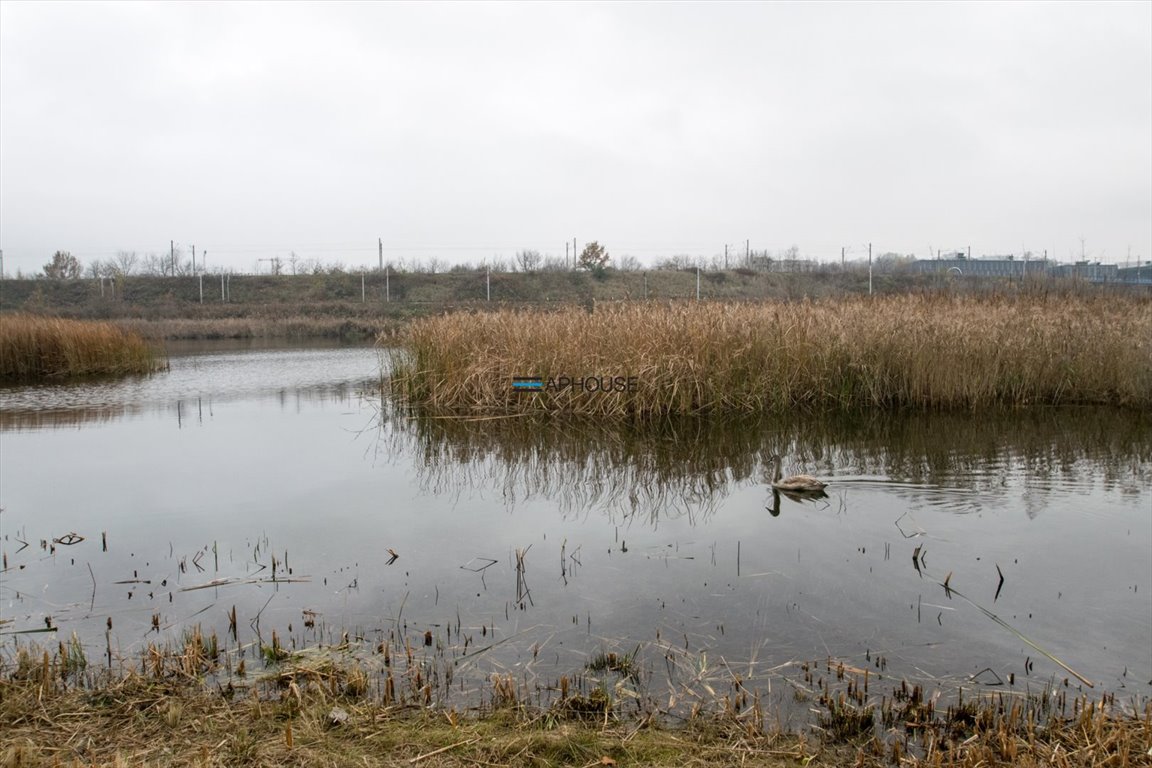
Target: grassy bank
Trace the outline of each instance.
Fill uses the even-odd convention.
[[[566,412],[615,417],[645,417],[684,413],[769,412],[814,408],[889,408],[962,409],[1039,404],[1110,404],[1142,409],[1152,405],[1152,299],[1133,295],[1095,296],[1029,294],[1010,296],[923,294],[748,304],[696,303],[637,303],[597,305],[592,312],[572,307],[549,313],[507,311],[483,314],[457,314],[415,320],[403,335],[403,348],[394,357],[393,391],[408,402],[436,413]],[[538,376],[557,385],[537,394],[514,393],[511,384],[515,376]],[[613,392],[604,393],[604,376],[613,378]],[[616,377],[632,380],[622,387]]]
[[[0,380],[9,381],[57,380],[95,375],[116,375],[149,373],[163,366],[163,361],[154,348],[138,334],[124,329],[110,322],[80,321],[18,314],[4,316],[0,321]]]
[[[191,277],[125,276],[115,283],[93,279],[59,280],[0,280],[0,309],[55,312],[67,309],[87,316],[126,315],[136,311],[189,313],[204,310],[243,311],[266,307],[344,306],[350,309],[373,309],[389,313],[415,309],[478,304],[526,303],[555,304],[601,301],[696,298],[698,274],[693,270],[608,271],[599,276],[583,271],[518,273],[452,272],[435,274],[404,272],[337,273],[318,275],[228,275],[222,287],[220,276]],[[868,293],[867,271],[780,273],[729,270],[701,272],[699,290],[702,299],[749,300]],[[878,274],[873,281],[876,292],[914,290],[943,283],[936,275]]]
[[[622,716],[604,699],[567,692],[563,678],[557,703],[545,709],[525,705],[514,676],[494,676],[487,704],[470,710],[424,705],[374,695],[382,682],[356,660],[332,661],[333,656],[283,655],[265,667],[204,683],[221,659],[214,642],[198,636],[177,648],[150,646],[137,669],[93,670],[76,640],[49,651],[28,645],[0,663],[0,766],[285,766],[525,766],[814,766],[1028,766],[1147,765],[1152,741],[1152,705],[1124,715],[1106,694],[1098,704],[1050,690],[1038,695],[962,695],[949,707],[913,687],[886,697],[868,694],[868,679],[837,665],[804,667],[808,676],[828,675],[813,685],[826,691],[812,701],[816,717],[812,730],[786,731],[770,725],[757,697],[736,682],[731,694],[717,694],[719,706],[713,714],[694,714],[676,724],[653,714]],[[828,693],[839,677],[848,681],[846,692]]]
[[[699,281],[695,270],[608,271],[599,276],[584,272],[492,273],[477,272],[419,273],[334,273],[318,275],[241,275],[197,277],[125,276],[117,280],[0,280],[0,314],[19,312],[73,319],[112,320],[130,325],[150,339],[266,338],[362,338],[389,333],[413,319],[448,312],[507,309],[552,311],[563,306],[592,307],[595,303],[694,300],[736,302],[823,300],[835,297],[868,295],[870,285],[866,269],[829,269],[813,272],[759,272],[741,269],[700,272]],[[1055,297],[1149,295],[1148,289],[1061,279],[962,279],[895,271],[875,274],[871,287],[877,295],[930,292],[960,295],[987,295],[999,292],[1040,294]]]
[[[344,316],[324,317],[301,314],[276,313],[272,314],[257,314],[241,317],[136,318],[116,320],[116,324],[147,339],[160,340],[282,339],[339,339],[347,341],[372,340],[381,336],[390,337],[395,335],[400,325],[399,321],[382,318],[368,318],[352,314]]]

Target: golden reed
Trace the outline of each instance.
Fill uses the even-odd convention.
[[[163,367],[163,358],[140,336],[108,322],[71,320],[22,314],[0,315],[0,380],[11,381],[60,380],[82,376],[150,373]]]
[[[621,303],[547,312],[457,313],[413,321],[392,356],[391,390],[407,403],[432,412],[462,414],[543,412],[638,418],[675,414],[735,412],[777,412],[795,409],[973,409],[1040,404],[1108,404],[1136,408],[1152,406],[1152,298],[1145,296],[961,296],[936,294],[841,298],[793,303]],[[545,391],[529,393],[512,391],[514,377],[540,377]],[[587,382],[630,377],[636,386],[605,392]]]

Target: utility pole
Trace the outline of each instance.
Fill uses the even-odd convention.
[[[846,248],[842,247],[841,251],[842,271],[845,269],[845,258]]]
[[[176,272],[176,266],[174,250],[174,241],[170,240],[170,260],[172,267],[172,275],[175,276]]]
[[[379,269],[383,270],[382,245],[382,238],[378,238],[378,245],[379,265]]]
[[[729,266],[729,245],[725,243],[724,250],[724,260],[725,270],[727,270]]]
[[[869,282],[869,295],[871,296],[873,292],[872,269],[872,245],[873,244],[869,243],[868,248],[869,249],[868,254]]]
[[[746,246],[745,263],[747,266],[750,262],[750,239],[746,239]]]

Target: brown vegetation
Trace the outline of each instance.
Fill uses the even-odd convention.
[[[138,334],[125,330],[110,322],[81,321],[18,314],[4,316],[0,321],[0,380],[14,381],[33,380],[57,380],[94,375],[114,375],[150,373],[163,366],[163,361],[155,349]]]
[[[1109,404],[1143,409],[1152,404],[1152,299],[1141,294],[973,296],[922,294],[749,304],[701,303],[627,303],[545,312],[459,313],[414,321],[403,337],[403,349],[393,356],[393,391],[410,403],[437,413],[547,412],[646,418],[671,414],[780,411],[815,408],[887,408],[964,409],[1041,404]],[[603,393],[573,386],[537,394],[513,393],[511,383],[514,376],[538,376],[543,378],[636,377],[635,391]]]
[[[1063,695],[966,697],[944,710],[916,688],[872,706],[857,684],[849,684],[849,694],[823,695],[816,737],[766,728],[759,701],[744,690],[719,698],[726,704],[717,714],[694,716],[675,728],[655,716],[623,718],[601,697],[566,693],[567,677],[559,680],[560,700],[546,711],[524,705],[515,677],[493,675],[490,706],[471,711],[399,702],[376,694],[377,676],[352,658],[333,663],[331,653],[304,661],[286,654],[263,671],[234,669],[235,676],[205,686],[204,681],[225,655],[214,640],[192,632],[181,646],[162,648],[150,644],[137,670],[93,671],[77,639],[53,652],[26,646],[0,664],[0,766],[278,766],[285,765],[558,766],[814,766],[1030,766],[1147,765],[1152,739],[1152,706],[1139,713],[1119,714],[1108,696],[1100,705],[1074,699],[1069,715],[1054,712]]]

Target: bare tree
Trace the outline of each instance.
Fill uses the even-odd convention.
[[[299,274],[305,274],[318,275],[323,274],[324,268],[319,259],[313,258],[311,259],[300,259],[295,266]]]
[[[514,264],[521,272],[533,272],[539,269],[544,257],[536,250],[523,250],[516,253]]]
[[[170,263],[167,256],[162,257],[155,253],[148,253],[143,258],[140,265],[140,272],[145,275],[150,276],[161,276],[166,274],[166,270]]]
[[[105,260],[93,259],[87,266],[84,271],[87,276],[92,279],[109,278],[114,278],[119,274],[117,264],[111,259]]]
[[[138,254],[134,251],[126,251],[122,250],[117,252],[113,260],[117,273],[121,275],[131,275],[139,262]]]
[[[684,254],[677,254],[663,260],[657,264],[657,269],[670,270],[681,270],[694,269],[700,266],[699,260],[691,256]]]
[[[43,270],[45,276],[50,279],[75,279],[81,276],[81,265],[78,259],[66,251],[56,251],[51,261],[44,265]]]
[[[617,268],[623,271],[638,271],[642,269],[642,265],[637,257],[630,255],[626,255],[619,258],[617,262]]]

